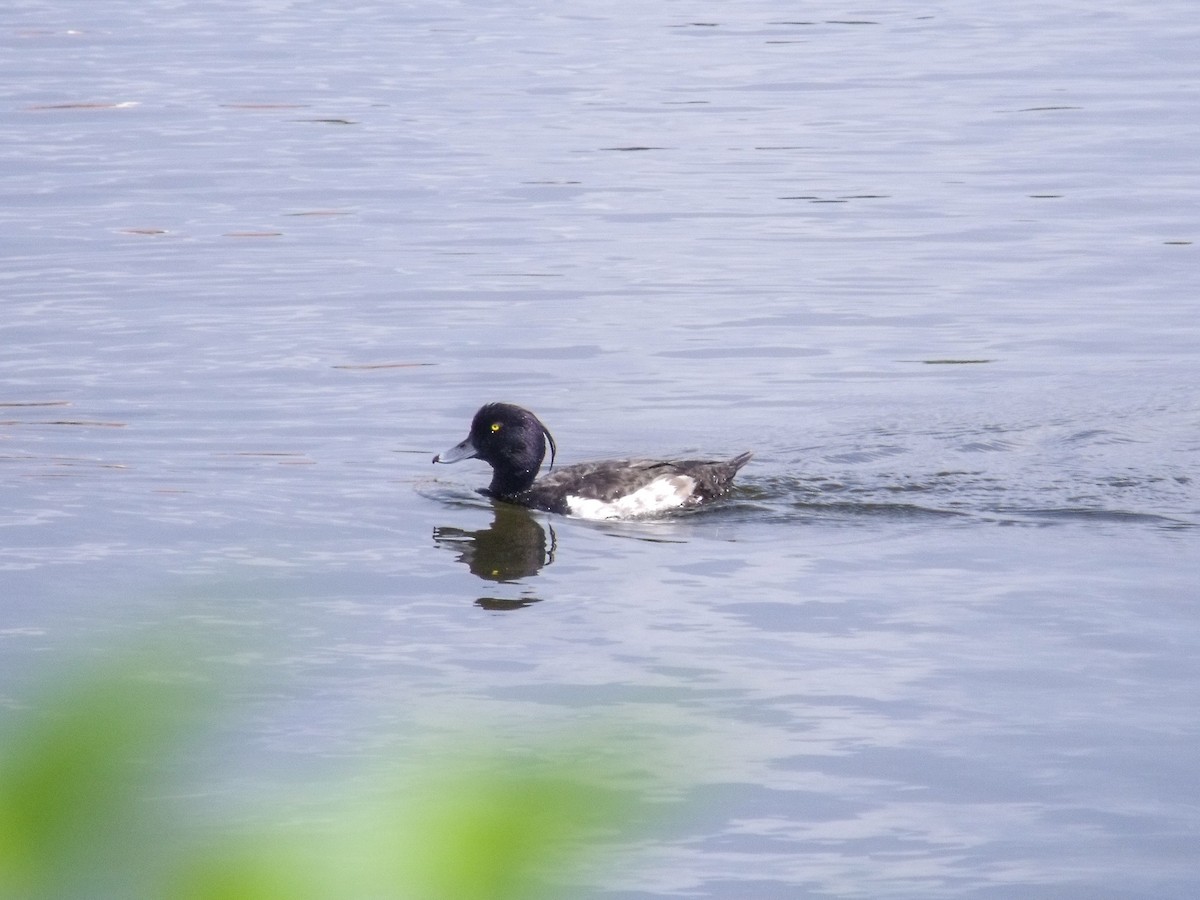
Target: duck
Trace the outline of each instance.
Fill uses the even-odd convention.
[[[739,470],[752,458],[752,452],[744,452],[728,460],[639,458],[603,460],[554,468],[557,448],[553,435],[533,412],[511,403],[497,402],[484,404],[473,417],[467,437],[448,450],[433,457],[433,463],[449,464],[477,458],[491,465],[493,476],[488,488],[479,491],[483,496],[537,510],[589,519],[635,518],[673,510],[692,508],[727,495]],[[537,478],[549,447],[550,465],[545,476]]]

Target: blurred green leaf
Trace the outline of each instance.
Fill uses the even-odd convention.
[[[180,730],[199,709],[196,693],[182,685],[155,678],[128,661],[100,672],[77,673],[28,703],[24,710],[9,715],[0,746],[0,886],[11,896],[60,896],[64,886],[78,880],[95,881],[136,857],[133,837],[152,817],[151,793],[161,774],[162,753],[176,744]]]
[[[329,859],[329,848],[311,844],[305,847],[294,846],[279,836],[224,834],[218,845],[194,849],[180,861],[177,869],[171,874],[161,895],[176,900],[316,900],[332,896],[323,890],[320,872]]]
[[[287,827],[278,822],[254,828],[213,821],[183,801],[177,761],[211,711],[212,684],[199,691],[197,678],[161,677],[164,667],[129,657],[100,671],[74,673],[9,715],[0,750],[0,896],[34,900],[66,897],[193,900],[533,900],[561,896],[563,882],[617,833],[626,839],[642,808],[633,792],[616,788],[616,772],[596,763],[596,747],[550,737],[534,754],[510,752],[490,743],[482,732],[462,736],[470,754],[437,746],[402,784],[392,772],[353,772],[330,796],[303,798],[312,815]],[[397,769],[413,772],[411,760],[397,759]],[[364,801],[362,784],[376,787]]]
[[[451,770],[427,785],[404,818],[405,837],[398,857],[397,879],[416,888],[415,896],[436,900],[500,900],[504,898],[533,898],[545,895],[549,886],[571,870],[572,865],[594,852],[596,839],[619,829],[633,805],[633,798],[594,778],[585,779],[578,765],[557,756],[564,748],[555,747],[553,762],[514,759],[468,774]]]

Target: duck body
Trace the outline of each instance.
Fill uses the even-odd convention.
[[[553,469],[556,445],[549,431],[532,412],[511,404],[494,403],[483,406],[475,415],[467,438],[446,452],[434,457],[434,462],[449,463],[476,457],[490,464],[493,470],[492,482],[481,494],[534,509],[593,519],[629,518],[695,506],[728,494],[737,473],[753,455],[747,452],[728,460],[631,458],[589,462]],[[547,475],[537,478],[548,445],[551,452],[551,466]]]

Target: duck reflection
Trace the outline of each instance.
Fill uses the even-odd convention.
[[[556,545],[556,538],[552,527],[544,528],[527,509],[510,504],[498,503],[493,508],[493,522],[485,529],[467,530],[451,526],[434,527],[433,538],[437,544],[456,553],[459,561],[466,565],[473,574],[487,582],[512,583],[535,575],[545,566],[553,562]],[[520,599],[481,598],[477,603],[487,609],[515,609],[537,602],[537,598],[524,597]]]
[[[540,602],[542,598],[531,595],[527,595],[515,598],[480,597],[475,601],[475,605],[490,611],[509,611],[519,609]]]

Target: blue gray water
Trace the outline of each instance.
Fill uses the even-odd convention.
[[[281,649],[242,660],[273,685],[243,737],[252,776],[378,747],[380,733],[453,736],[463,720],[487,721],[498,742],[526,743],[549,724],[618,723],[632,745],[666,738],[688,748],[672,794],[696,812],[592,877],[603,895],[630,900],[670,897],[1183,898],[1200,895],[1200,609],[1200,384],[1199,30],[1190,4],[887,4],[859,10],[826,3],[527,5],[259,2],[15,2],[0,17],[0,245],[3,315],[0,319],[0,673],[16,691],[32,668],[150,629],[191,622],[270,633]],[[475,407],[496,398],[531,406],[555,432],[563,463],[618,453],[757,453],[728,504],[662,522],[596,524],[495,508],[472,491],[488,479],[481,463],[433,469],[429,458],[462,438]]]

